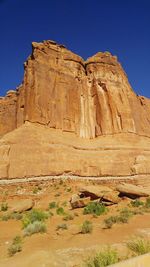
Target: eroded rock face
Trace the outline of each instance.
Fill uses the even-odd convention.
[[[9,94],[4,98],[0,100],[0,134],[2,135],[20,126],[26,121],[34,122],[46,125],[51,128],[60,129],[64,131],[74,132],[77,136],[85,138],[95,138],[96,136],[126,132],[130,132],[142,135],[150,136],[150,100],[143,97],[138,97],[133,91],[130,86],[126,75],[116,57],[107,52],[104,53],[100,52],[86,61],[77,55],[68,50],[64,46],[59,45],[52,41],[45,41],[42,43],[32,43],[32,54],[25,63],[25,71],[23,84],[18,88],[16,93],[14,92]]]
[[[0,136],[4,136],[0,139],[0,178],[18,178],[34,176],[60,175],[67,174],[81,176],[91,176],[95,177],[106,176],[116,176],[145,175],[150,174],[150,100],[146,98],[137,96],[133,91],[129,83],[126,75],[116,57],[107,52],[103,53],[99,52],[94,56],[85,61],[82,58],[68,50],[64,46],[59,45],[52,41],[45,41],[42,43],[32,43],[32,54],[25,63],[25,72],[23,82],[16,91],[9,91],[5,97],[0,99]]]
[[[6,97],[1,97],[0,100],[0,136],[5,134],[13,130],[17,127],[16,122],[16,106],[17,98],[16,91],[11,90],[7,92]]]

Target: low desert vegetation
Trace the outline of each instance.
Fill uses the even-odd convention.
[[[63,207],[58,207],[56,210],[57,215],[63,215],[61,216],[65,215],[65,212]]]
[[[104,221],[105,225],[105,229],[106,228],[110,229],[114,224],[119,223],[128,223],[130,218],[135,214],[134,212],[126,208],[125,208],[121,210],[119,214],[120,215],[111,216],[107,218]]]
[[[65,224],[59,224],[56,229],[57,231],[60,230],[67,230],[68,228],[67,224],[63,223]]]
[[[112,264],[118,263],[120,260],[117,250],[116,250],[112,248],[108,247],[104,249],[97,253],[93,256],[87,259],[83,265],[85,267],[104,267],[108,266]]]
[[[28,236],[32,235],[36,233],[43,233],[47,232],[47,228],[45,223],[41,221],[35,221],[32,223],[28,224],[24,230],[24,236]]]
[[[1,217],[2,222],[3,221],[7,221],[12,219],[17,220],[21,220],[23,216],[21,213],[15,212],[11,212],[13,213],[10,212],[6,214],[3,214]]]
[[[49,205],[49,209],[54,209],[58,207],[58,204],[54,201],[52,202],[50,202]]]
[[[2,202],[1,205],[1,211],[7,211],[8,209],[8,203],[6,202]]]
[[[81,227],[81,233],[84,234],[91,233],[93,229],[93,227],[92,222],[91,222],[87,220],[85,221],[84,221]]]
[[[34,209],[29,212],[25,214],[22,220],[23,227],[24,231],[24,236],[29,236],[36,233],[45,233],[47,230],[46,223],[45,225],[45,220],[48,219],[49,215],[48,213],[40,210],[39,210]]]
[[[139,237],[138,239],[138,237],[126,243],[127,250],[128,249],[131,253],[129,257],[129,255],[126,257],[122,257],[117,250],[111,247],[107,247],[98,252],[93,256],[92,256],[85,260],[82,266],[83,267],[103,267],[108,266],[112,264],[114,264],[131,257],[136,256],[142,255],[150,252],[150,241]]]
[[[23,228],[25,228],[29,225],[33,224],[33,223],[38,221],[39,222],[44,222],[47,218],[48,220],[49,215],[47,214],[49,213],[39,210],[34,209],[30,211],[24,215],[22,220]]]
[[[131,201],[131,206],[134,207],[139,207],[144,205],[144,202],[141,201],[137,199],[133,201]]]
[[[103,204],[96,202],[91,202],[84,208],[83,213],[84,214],[92,214],[97,216],[101,216],[99,215],[106,213],[107,209]]]
[[[145,239],[140,238],[136,238],[132,240],[128,242],[127,241],[127,245],[128,249],[129,249],[133,252],[133,256],[142,255],[150,252],[150,241]]]
[[[12,256],[18,252],[22,251],[22,240],[21,236],[17,235],[19,236],[16,236],[13,240],[11,245],[9,246],[8,251],[8,255],[11,256]]]
[[[63,220],[67,221],[71,220],[75,219],[74,218],[73,214],[70,213],[66,214],[63,218]]]
[[[150,207],[150,198],[148,198],[146,199],[145,208],[149,209]]]

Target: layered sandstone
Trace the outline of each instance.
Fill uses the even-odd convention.
[[[23,84],[14,92],[8,95],[0,101],[0,135],[13,130],[21,125],[26,121],[39,123],[44,125],[48,125],[48,127],[76,133],[80,137],[94,138],[97,136],[125,132],[130,132],[142,135],[150,136],[150,122],[149,118],[150,112],[150,100],[143,97],[138,97],[131,88],[126,75],[118,62],[116,57],[107,52],[103,53],[99,52],[94,56],[85,61],[80,57],[68,50],[63,45],[58,45],[52,41],[45,41],[42,43],[32,43],[32,54],[24,65],[25,71]]]
[[[0,141],[0,177],[7,178],[37,176],[69,173],[74,175],[85,176],[100,176],[117,175],[122,176],[138,174],[146,174],[150,173],[149,165],[150,161],[150,100],[146,98],[137,96],[132,89],[129,83],[126,75],[116,57],[107,52],[104,53],[100,52],[85,61],[77,55],[66,49],[63,45],[59,45],[52,41],[45,41],[42,43],[32,43],[32,54],[27,60],[24,65],[25,70],[23,84],[15,91],[9,91],[6,96],[0,99],[0,135],[4,136]]]

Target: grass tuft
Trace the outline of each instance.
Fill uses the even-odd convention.
[[[68,228],[67,224],[59,224],[56,229],[57,231],[60,230],[67,230]]]
[[[8,209],[8,203],[4,202],[1,204],[1,211],[7,211]]]
[[[18,252],[22,251],[22,238],[20,236],[16,236],[13,240],[12,244],[9,246],[8,251],[8,255],[11,256],[12,256]]]
[[[29,236],[36,233],[45,233],[47,230],[47,228],[44,222],[40,221],[35,221],[35,222],[28,224],[26,228],[24,230],[24,236]]]
[[[89,258],[85,261],[84,267],[105,267],[115,263],[119,262],[119,258],[117,250],[116,250],[112,248],[108,247],[109,248],[104,249],[98,253],[94,256]]]
[[[87,220],[83,222],[81,229],[81,233],[84,234],[91,233],[93,229],[93,226],[91,222]]]
[[[106,213],[107,209],[103,204],[95,202],[91,202],[84,208],[83,213],[84,214],[93,214],[97,216],[101,215],[102,214]]]
[[[150,252],[150,241],[145,239],[139,238],[137,238],[131,241],[127,242],[127,247],[133,252],[135,256],[138,255],[142,255]]]
[[[40,210],[32,209],[34,210],[32,210],[25,214],[22,220],[23,226],[23,228],[25,228],[30,224],[34,223],[36,221],[44,222],[47,218],[48,220],[48,213]]]

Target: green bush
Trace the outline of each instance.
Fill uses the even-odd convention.
[[[85,262],[84,266],[87,267],[105,267],[115,263],[119,262],[119,259],[118,252],[114,249],[107,247],[109,248],[104,249],[98,253],[94,256],[90,258],[88,258]]]
[[[34,210],[32,210],[25,214],[25,215],[22,220],[23,226],[23,228],[25,228],[30,224],[35,223],[33,222],[38,221],[42,222],[46,220],[47,218],[48,220],[48,213],[40,210],[32,209]]]
[[[150,241],[148,240],[147,240],[140,238],[135,238],[137,239],[127,242],[127,246],[134,254],[135,255],[141,255],[147,253],[149,253],[150,251]]]
[[[110,217],[105,219],[104,221],[105,225],[106,228],[110,228],[114,225],[112,224],[119,223],[128,223],[129,219],[134,213],[126,208],[122,210],[119,215],[115,216],[110,216]]]
[[[56,210],[57,215],[65,215],[65,211],[64,211],[63,207],[58,207]]]
[[[7,221],[11,219],[20,220],[22,219],[22,214],[21,214],[17,212],[11,212],[13,213],[8,213],[3,215],[1,218],[2,221]]]
[[[75,219],[74,218],[74,216],[73,215],[68,213],[69,214],[66,214],[63,219],[63,220],[67,221]]]
[[[131,201],[131,205],[134,207],[144,206],[143,205],[145,204],[143,202],[137,199],[133,201]]]
[[[8,203],[4,202],[1,204],[1,211],[7,211],[8,209]]]
[[[24,236],[29,236],[36,233],[45,233],[47,230],[47,228],[44,222],[40,221],[35,221],[32,223],[28,224],[26,228],[24,230]]]
[[[146,201],[145,206],[146,208],[150,208],[150,198],[147,198]]]
[[[105,213],[107,211],[106,207],[102,204],[97,202],[91,202],[84,208],[83,213],[84,214],[93,214],[98,216]]]
[[[1,220],[3,221],[7,221],[11,219],[11,213],[6,213],[8,214],[3,214],[5,215],[1,216]]]
[[[67,224],[59,224],[56,229],[57,230],[61,230],[59,229],[63,230],[67,230],[68,228]]]
[[[23,216],[22,214],[17,212],[13,212],[10,216],[11,216],[11,219],[20,220],[24,217]]]
[[[18,252],[22,251],[22,238],[20,236],[16,236],[13,240],[12,244],[9,246],[8,251],[9,256],[12,256]]]
[[[114,224],[118,222],[118,216],[110,216],[110,217],[105,219],[104,221],[106,229],[107,228],[111,228],[113,225]]]
[[[49,205],[49,209],[52,209],[57,208],[57,204],[54,200],[53,202],[50,202]]]
[[[69,187],[66,189],[67,192],[71,192],[72,191],[71,187]]]
[[[91,233],[93,229],[93,226],[91,222],[87,220],[85,221],[84,221],[81,228],[81,232],[82,234]]]
[[[122,223],[128,222],[129,218],[131,218],[134,214],[134,212],[133,211],[128,209],[129,208],[125,208],[121,210],[120,213],[120,217],[119,215],[120,219],[120,222],[124,222]]]

